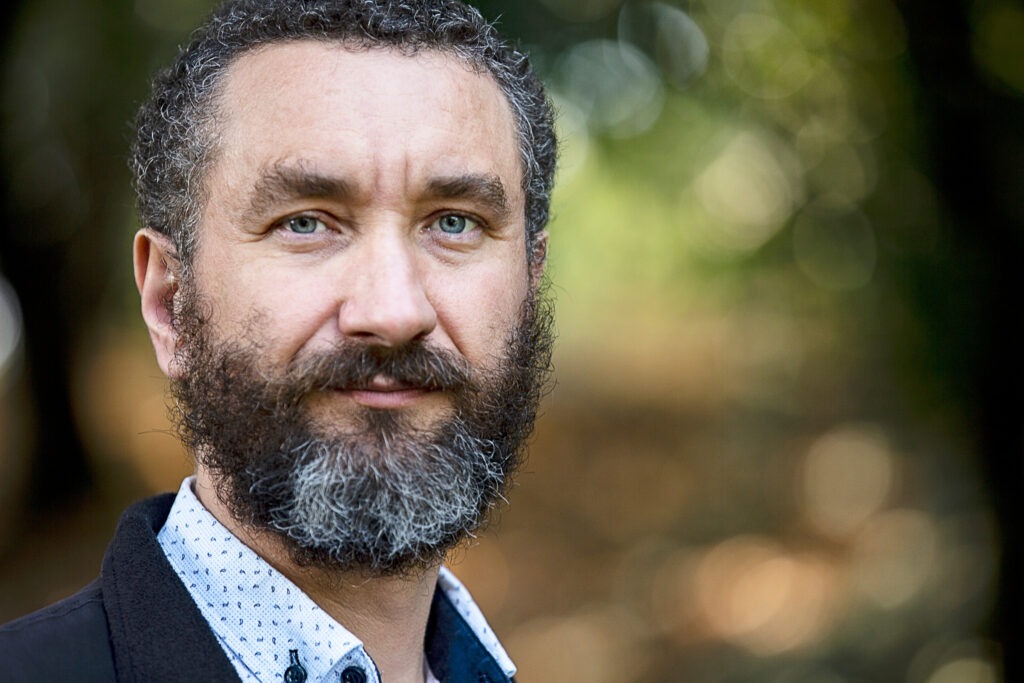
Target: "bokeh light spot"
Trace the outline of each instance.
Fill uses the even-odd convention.
[[[829,536],[843,536],[855,530],[883,505],[893,485],[894,468],[887,441],[881,432],[871,427],[851,425],[838,428],[818,438],[809,448],[802,470],[802,486],[806,516],[815,528]]]
[[[1020,40],[1024,32],[1024,10],[1017,3],[1001,2],[977,2],[975,8],[974,26],[971,37],[973,54],[976,62],[984,71],[1009,88],[1018,95],[1024,95],[1024,41]]]
[[[926,683],[998,683],[998,678],[995,666],[990,662],[980,658],[962,658],[947,663],[938,668],[928,679]]]
[[[808,168],[808,183],[820,194],[827,194],[852,204],[857,203],[869,195],[875,188],[877,174],[873,158],[868,148],[845,143],[828,146],[823,152],[817,164]]]
[[[815,58],[808,52],[794,33],[774,17],[753,13],[736,16],[727,27],[722,40],[723,60],[726,71],[741,89],[751,95],[767,99],[778,99],[790,96],[811,80],[818,66]]]
[[[550,93],[556,116],[555,125],[558,141],[558,160],[556,185],[560,187],[572,181],[583,168],[590,154],[590,143],[585,114],[574,104],[566,98],[555,92]]]
[[[667,81],[680,88],[685,87],[702,74],[706,68],[709,54],[709,45],[703,31],[691,17],[678,8],[656,2],[641,4],[626,4],[620,12],[618,30],[620,39],[646,49],[653,54]]]
[[[13,365],[21,342],[22,328],[21,313],[17,295],[4,278],[0,275],[0,391],[3,390],[7,377]]]
[[[854,574],[857,587],[871,601],[883,608],[896,608],[919,596],[936,572],[935,562],[939,552],[939,537],[933,520],[923,512],[909,509],[899,509],[882,513],[872,518],[858,535],[854,543]]]
[[[711,630],[720,637],[742,646],[757,655],[768,656],[798,647],[823,634],[835,581],[832,569],[825,562],[788,554],[774,541],[759,536],[738,536],[717,545],[701,560],[696,572],[696,597]]]
[[[827,196],[820,198],[805,208],[798,217],[793,228],[794,255],[798,266],[810,279],[824,288],[841,291],[857,289],[866,285],[872,280],[877,258],[877,247],[874,232],[870,223],[864,214],[841,197]]]
[[[796,205],[802,198],[802,188],[782,160],[778,151],[756,134],[743,131],[735,137],[695,180],[693,188],[700,205],[708,213],[707,233],[703,236],[713,247],[727,251],[748,252],[757,249],[770,239],[790,217]]]
[[[644,672],[643,653],[638,641],[643,629],[634,616],[627,611],[608,605],[597,605],[570,616],[539,618],[526,622],[511,633],[507,640],[507,649],[519,668],[518,679],[536,681],[586,681],[590,683],[616,683],[641,679]]]
[[[596,133],[618,138],[632,137],[648,130],[660,116],[664,101],[664,89],[656,66],[635,46],[621,41],[593,40],[574,46],[560,62],[556,73],[563,93],[582,111],[591,130]]]
[[[683,633],[697,614],[697,606],[692,598],[695,573],[698,565],[696,553],[687,548],[681,548],[670,554],[660,562],[650,584],[650,606],[656,624],[666,633]]]

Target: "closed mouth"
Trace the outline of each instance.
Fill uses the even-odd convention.
[[[397,408],[402,407],[440,389],[430,386],[417,385],[401,382],[389,377],[378,375],[366,384],[341,387],[335,387],[334,390],[349,397],[358,403],[367,407],[380,408]]]

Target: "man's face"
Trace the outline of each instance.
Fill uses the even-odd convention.
[[[438,53],[404,56],[385,50],[355,52],[313,41],[268,47],[240,58],[230,69],[218,104],[222,134],[210,174],[193,275],[182,285],[177,302],[179,349],[169,368],[182,412],[183,435],[197,450],[201,476],[216,484],[235,518],[280,533],[302,561],[386,573],[433,561],[474,525],[505,486],[530,428],[550,356],[547,310],[534,297],[539,272],[528,268],[518,152],[509,107],[493,81]]]
[[[520,166],[512,117],[503,95],[488,75],[473,72],[456,59],[430,52],[410,57],[382,49],[354,52],[337,45],[304,41],[264,48],[243,56],[231,67],[219,101],[222,137],[209,175],[194,274],[219,339],[259,334],[265,372],[279,371],[296,359],[349,338],[393,348],[417,339],[456,354],[478,369],[493,369],[532,284],[526,258]],[[452,409],[445,394],[398,386],[383,379],[361,390],[312,392],[307,398],[308,408],[323,424],[343,427],[363,408],[394,409],[418,428],[427,428]]]

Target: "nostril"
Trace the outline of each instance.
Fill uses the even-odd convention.
[[[338,313],[338,324],[341,334],[348,337],[368,341],[373,341],[385,346],[398,346],[427,337],[435,328],[437,320],[434,310],[424,299],[423,305],[413,306],[379,304],[375,305],[371,302],[358,306],[348,302]]]

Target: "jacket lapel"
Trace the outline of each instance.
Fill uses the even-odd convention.
[[[155,536],[168,516],[174,497],[172,493],[138,502],[130,507],[121,518],[103,562],[101,580],[118,682],[131,682],[212,680],[217,681],[238,680],[237,674],[204,618],[195,606],[187,590],[166,560]]]

